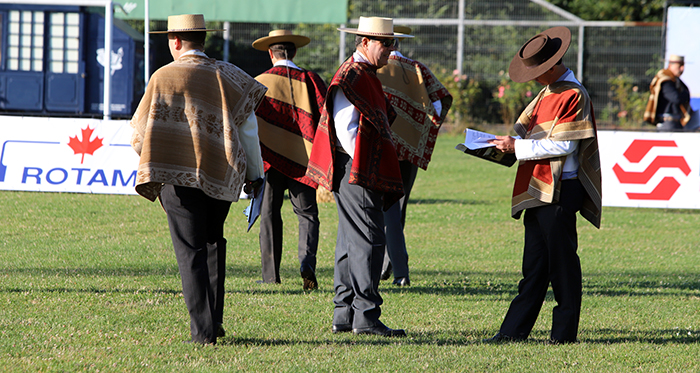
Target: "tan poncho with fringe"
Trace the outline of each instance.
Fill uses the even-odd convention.
[[[169,184],[200,189],[212,198],[229,201],[237,201],[246,176],[246,156],[239,139],[238,128],[258,106],[267,89],[233,64],[195,55],[186,55],[154,72],[149,82],[145,93],[131,121],[133,129],[132,146],[140,156],[136,179],[136,192],[153,202],[158,196],[163,184]]]

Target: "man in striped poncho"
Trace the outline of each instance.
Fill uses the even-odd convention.
[[[283,245],[283,224],[281,213],[285,190],[289,190],[289,198],[299,222],[298,258],[304,291],[317,288],[316,269],[316,258],[319,236],[319,224],[316,196],[317,183],[305,175],[310,152],[327,89],[325,84],[318,74],[300,68],[293,62],[297,49],[310,43],[309,37],[294,34],[287,30],[272,30],[269,35],[253,42],[254,48],[268,53],[273,64],[272,68],[257,76],[256,80],[268,87],[265,99],[256,111],[258,119],[260,140],[266,175],[261,211],[260,232],[260,243],[263,283],[281,283],[280,268]]]

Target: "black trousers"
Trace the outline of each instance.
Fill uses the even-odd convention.
[[[216,343],[217,331],[223,320],[226,243],[223,233],[224,223],[230,208],[231,202],[214,199],[198,189],[170,185],[166,185],[161,192],[160,198],[167,215],[173,245],[182,281],[183,294],[190,317],[190,328],[193,341],[203,343]]]
[[[585,193],[585,190],[578,179],[562,181],[560,201],[554,204],[528,209],[524,213],[525,239],[522,268],[523,277],[518,286],[519,293],[511,303],[500,330],[501,333],[518,339],[527,339],[535,323],[546,295],[550,282],[557,304],[553,310],[553,319],[551,333],[551,340],[563,342],[572,342],[576,340],[580,315],[582,292],[582,278],[580,261],[577,252],[576,212],[580,210]]]
[[[335,294],[333,301],[335,306],[333,320],[333,325],[352,325],[353,328],[362,329],[381,325],[379,318],[381,314],[380,307],[383,301],[378,291],[384,252],[385,238],[383,212],[383,193],[370,190],[357,185],[348,183],[352,160],[347,154],[336,152],[334,182],[334,192],[339,218],[335,256],[334,278]]]
[[[319,229],[318,208],[316,198],[316,189],[290,178],[271,167],[266,174],[266,182],[261,209],[259,234],[263,282],[270,283],[281,283],[279,272],[283,247],[283,223],[281,215],[281,210],[284,200],[285,190],[289,190],[289,195],[294,211],[298,218],[299,231],[298,248],[298,257],[301,269],[310,268],[315,272],[317,259],[316,258],[319,236]]]

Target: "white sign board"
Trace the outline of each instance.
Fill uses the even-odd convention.
[[[0,190],[13,190],[47,192],[67,192],[121,194],[136,194],[134,188],[139,158],[130,145],[132,129],[127,121],[106,121],[94,119],[79,119],[0,116]]]
[[[674,54],[684,56],[685,60],[685,69],[681,79],[688,86],[691,97],[691,106],[696,110],[700,110],[700,45],[697,41],[697,38],[700,33],[700,8],[696,7],[682,7],[672,6],[668,8],[666,28],[666,50],[665,61],[668,61],[669,55]]]
[[[670,133],[606,131],[599,131],[598,135],[602,170],[603,206],[698,209],[700,206],[700,133]]]

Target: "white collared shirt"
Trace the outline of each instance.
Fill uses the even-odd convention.
[[[562,179],[568,179],[576,177],[579,166],[578,155],[578,150],[579,140],[564,141],[560,141],[545,139],[541,140],[525,139],[516,139],[514,147],[517,160],[534,160],[557,157],[568,155],[564,164]],[[580,84],[574,75],[572,70],[568,69],[557,81],[566,81]]]
[[[292,60],[283,59],[276,62],[275,62],[273,66],[275,67],[282,66],[282,67],[287,66],[301,71],[302,69],[295,64]]]
[[[337,139],[337,145],[340,145],[352,158],[354,157],[356,138],[359,125],[360,113],[358,109],[347,99],[342,90],[334,88],[330,93],[333,100],[333,113],[334,123]],[[353,60],[356,62],[361,62],[370,63],[359,51],[353,52]]]

